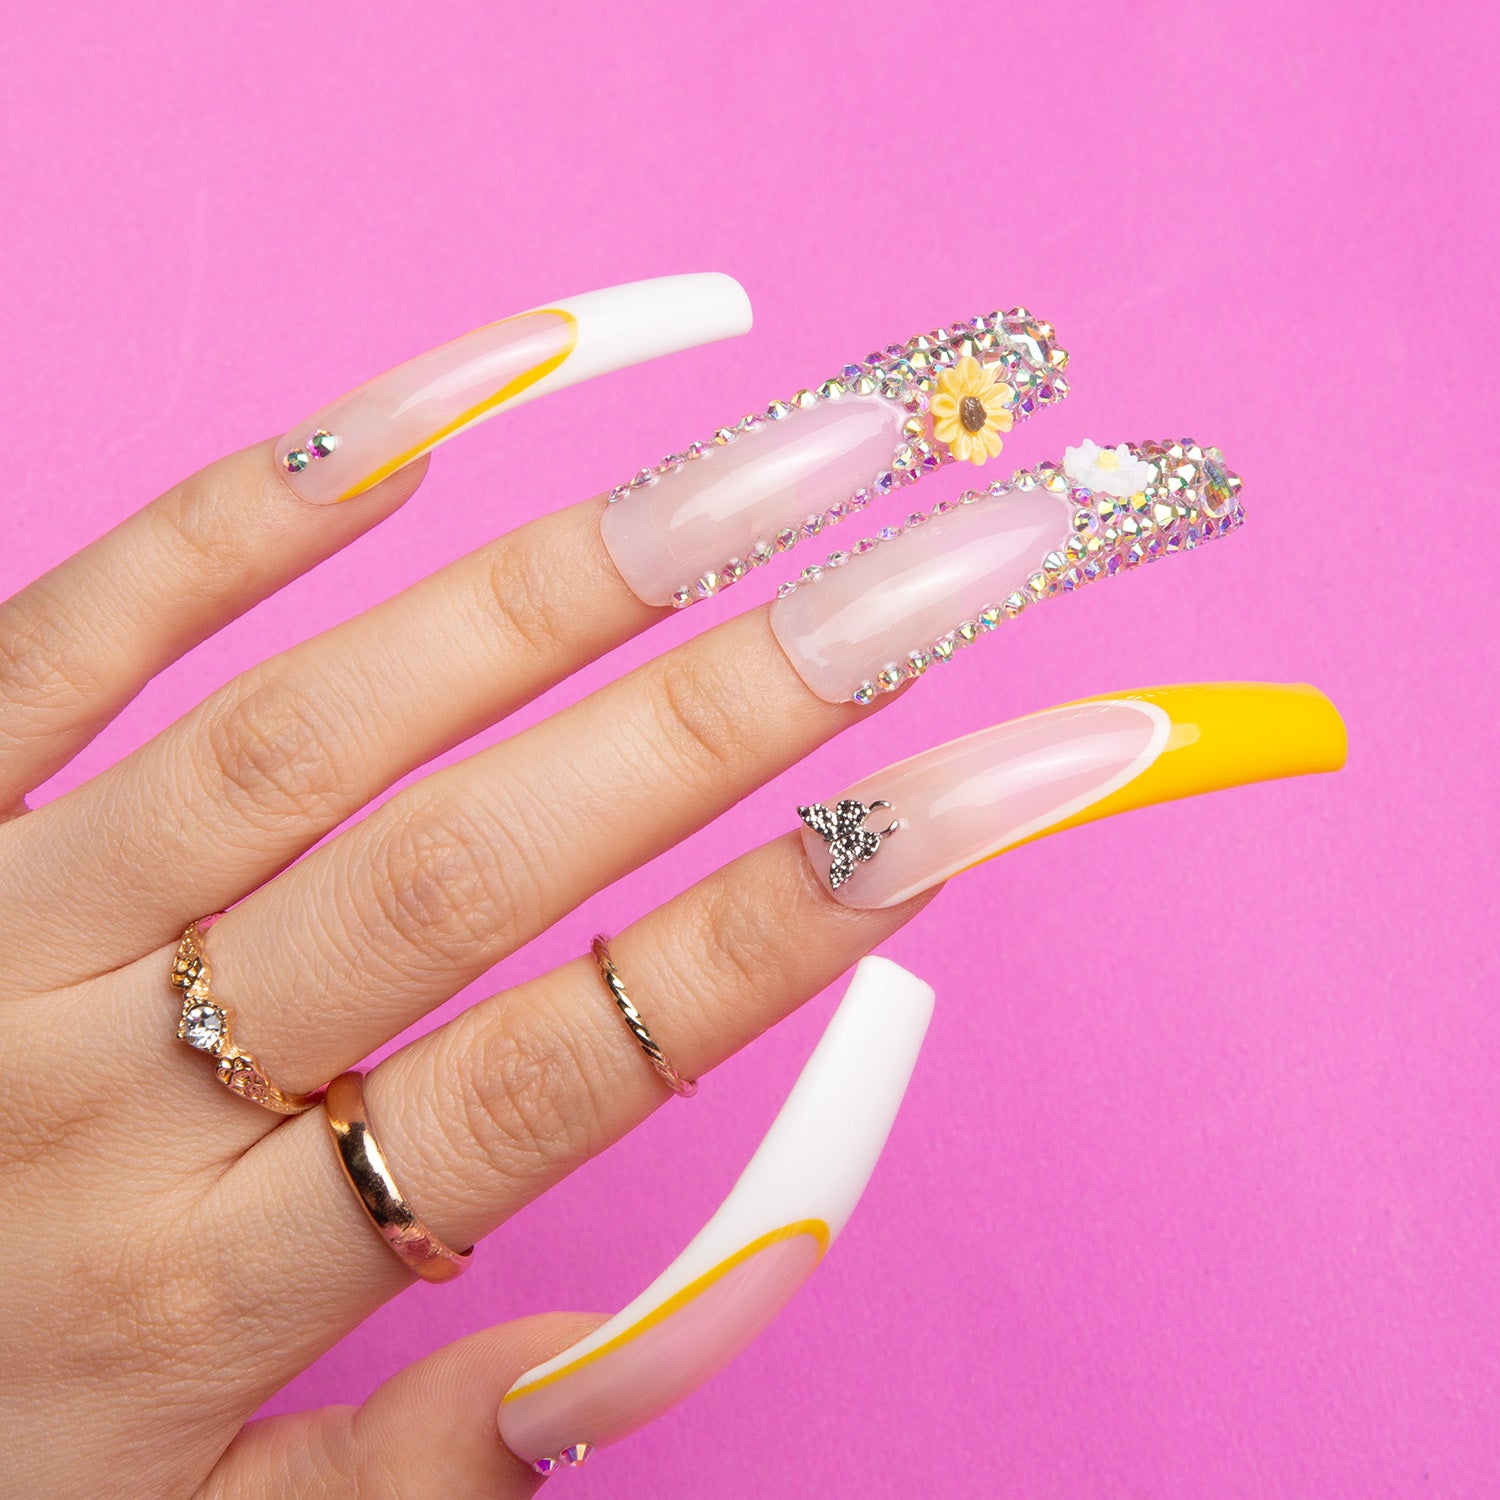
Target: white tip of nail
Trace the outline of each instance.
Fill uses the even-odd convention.
[[[520,396],[513,405],[619,368],[743,334],[751,329],[753,318],[749,296],[735,279],[723,273],[709,272],[660,277],[593,291],[547,304],[547,308],[568,313],[576,320],[577,345],[569,357]]]

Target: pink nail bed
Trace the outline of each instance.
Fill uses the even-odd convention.
[[[733,279],[715,272],[658,278],[582,294],[490,324],[418,356],[353,390],[292,429],[276,446],[276,460],[294,490],[304,499],[320,505],[353,498],[445,441],[499,411],[618,368],[747,331],[750,325],[749,299]]]
[[[1225,468],[1219,450],[1184,442],[1129,445],[1102,451],[1090,442],[1069,451],[1062,465],[1046,464],[934,507],[859,543],[782,588],[771,614],[772,629],[791,662],[812,691],[827,701],[869,702],[882,692],[893,691],[1038,601],[1227,534],[1243,521],[1238,478]]]
[[[682,607],[717,593],[796,544],[881,501],[952,461],[983,462],[1001,450],[1001,432],[1067,394],[1066,352],[1054,345],[1052,327],[1017,308],[925,335],[875,354],[820,385],[751,415],[612,489],[602,525],[604,542],[624,580],[647,603]]]

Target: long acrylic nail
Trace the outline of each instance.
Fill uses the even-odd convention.
[[[501,320],[420,355],[353,390],[292,429],[276,447],[276,457],[299,496],[316,504],[331,503],[358,495],[449,438],[504,409],[622,367],[746,332],[752,324],[748,298],[736,280],[718,272],[656,278],[581,294]]]
[[[611,490],[602,525],[605,544],[625,581],[646,603],[683,606],[716,593],[789,548],[956,459],[979,463],[996,455],[1013,423],[1066,396],[1066,352],[1054,344],[1052,327],[1017,308],[924,335],[846,367],[834,378],[751,415]]]
[[[807,685],[824,700],[868,702],[882,692],[895,690],[1039,600],[1226,535],[1243,521],[1238,477],[1225,468],[1220,450],[1183,442],[1149,442],[1100,451],[1092,442],[1068,450],[1063,465],[1045,464],[932,507],[806,570],[800,583],[783,585],[770,617],[775,635]]]
[[[503,1399],[498,1416],[499,1433],[511,1451],[547,1475],[639,1429],[694,1392],[757,1337],[811,1274],[857,1204],[887,1138],[931,1016],[934,992],[919,979],[885,959],[863,959],[842,1002],[759,1149],[716,1214],[670,1267],[624,1310],[581,1341],[521,1377]]]
[[[1336,707],[1309,685],[1229,683],[1172,686],[1139,690],[1073,703],[988,728],[912,757],[862,780],[833,803],[802,808],[805,851],[840,903],[862,910],[898,904],[985,860],[1040,837],[1127,810],[1252,782],[1340,769],[1346,758],[1346,734]]]

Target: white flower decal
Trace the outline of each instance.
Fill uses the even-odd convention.
[[[1116,497],[1127,497],[1144,489],[1153,479],[1152,465],[1135,457],[1128,446],[1122,443],[1113,449],[1101,449],[1094,441],[1084,440],[1079,446],[1065,449],[1063,471],[1073,484]]]

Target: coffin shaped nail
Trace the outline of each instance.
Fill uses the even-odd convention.
[[[859,782],[828,807],[802,808],[805,851],[838,900],[858,909],[894,906],[987,859],[1043,836],[1135,808],[1258,781],[1339,770],[1346,759],[1346,730],[1335,707],[1321,692],[1307,685],[1224,683],[1149,688],[1076,702],[984,729],[891,766]]]
[[[574,296],[495,322],[418,356],[355,389],[296,426],[277,445],[276,458],[300,496],[315,503],[332,503],[358,495],[454,435],[502,410],[615,369],[746,332],[752,323],[748,296],[734,279],[717,272],[655,278]]]
[[[498,1416],[499,1432],[509,1448],[539,1472],[547,1474],[639,1429],[691,1394],[749,1344],[806,1281],[850,1216],[875,1166],[906,1088],[932,1012],[933,990],[888,960],[863,959],[827,1029],[759,1149],[715,1215],[669,1268],[636,1300],[589,1336],[523,1375],[503,1399]]]
[[[1066,352],[1054,344],[1052,327],[1019,308],[923,335],[845,367],[836,377],[745,418],[614,488],[602,523],[605,544],[625,581],[647,603],[682,607],[720,591],[769,559],[954,460],[981,463],[997,454],[1011,425],[1067,395]]]
[[[1089,442],[1068,450],[1063,465],[1045,464],[937,505],[804,571],[800,582],[783,585],[771,615],[774,634],[811,690],[828,701],[870,702],[882,692],[893,691],[1034,603],[1227,534],[1243,522],[1239,478],[1225,467],[1221,451],[1187,442],[1149,442],[1102,450]]]

